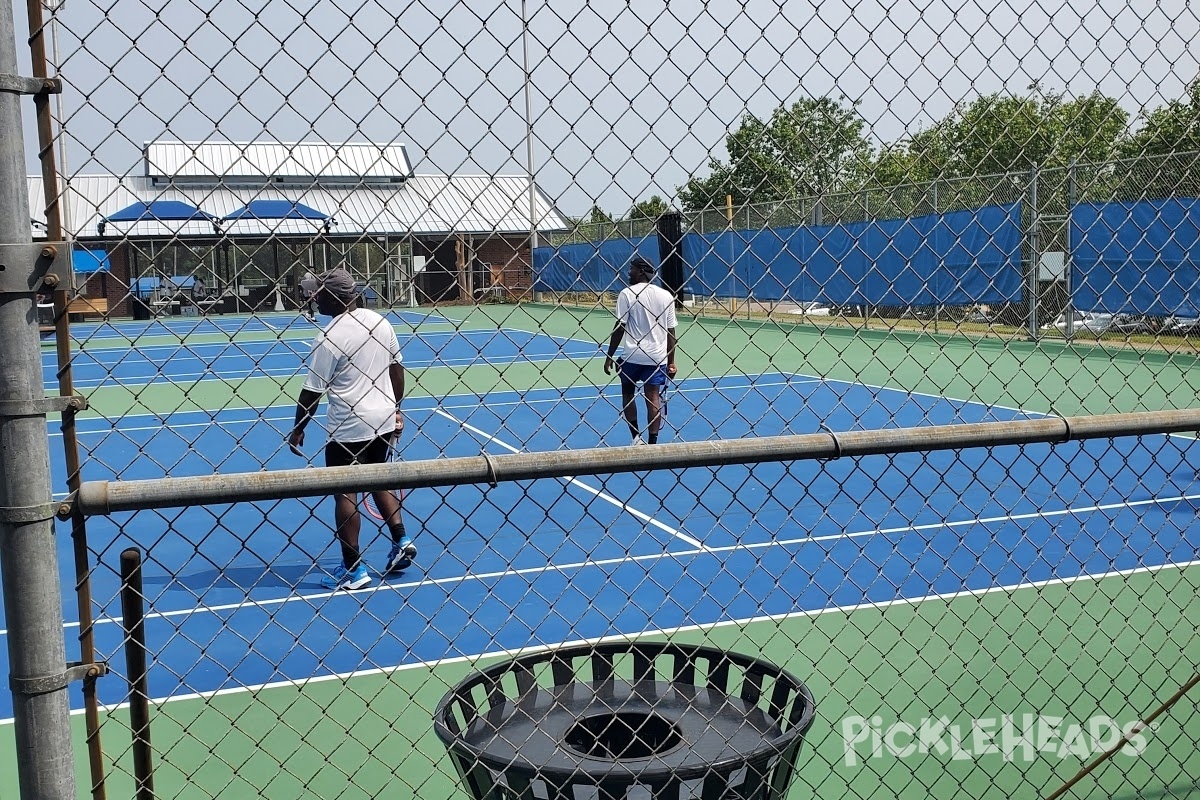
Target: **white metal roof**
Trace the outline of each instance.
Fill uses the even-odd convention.
[[[65,228],[77,239],[98,238],[98,225],[104,218],[135,203],[168,200],[183,201],[220,219],[253,200],[285,200],[304,204],[333,217],[332,235],[444,235],[452,233],[495,234],[518,234],[530,231],[529,178],[519,175],[416,175],[396,185],[365,183],[353,186],[283,185],[234,186],[193,183],[157,184],[147,176],[73,175],[62,197]],[[144,222],[107,224],[106,236],[166,237],[215,235],[211,223],[203,222]],[[230,225],[230,235],[260,236],[315,233],[322,224],[307,220],[245,220]],[[562,231],[570,226],[545,195],[535,187],[534,210],[538,232]],[[33,237],[44,237],[44,201],[41,176],[28,178]]]
[[[259,142],[182,142],[156,141],[144,144],[146,176],[160,182],[173,180],[220,180],[226,183],[251,181],[262,184],[267,179],[278,182],[316,180],[354,183],[369,182],[400,182],[412,176],[412,167],[404,145],[356,142],[342,143],[307,142],[293,143]]]

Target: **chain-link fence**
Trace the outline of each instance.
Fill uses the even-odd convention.
[[[6,797],[848,797],[1185,797],[1197,791],[1200,720],[1195,707],[1200,530],[1195,521],[1200,251],[1193,10],[1122,8],[1098,35],[1071,7],[817,9],[778,4],[408,4],[126,2],[99,6],[68,1],[0,12],[0,553],[9,692],[0,694],[0,794]]]

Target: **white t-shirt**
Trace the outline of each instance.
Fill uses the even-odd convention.
[[[675,302],[672,293],[647,281],[624,288],[618,295],[616,309],[617,320],[625,327],[623,342],[623,359],[629,363],[658,366],[667,364],[667,332],[676,326]]]
[[[359,308],[336,316],[314,342],[309,358],[309,370],[303,389],[328,394],[326,427],[331,440],[341,442],[362,442],[393,433],[397,403],[390,379],[390,365],[403,363],[397,335],[389,322],[375,311]]]

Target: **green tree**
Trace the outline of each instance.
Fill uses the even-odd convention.
[[[894,181],[923,182],[939,179],[989,175],[1028,170],[1035,166],[1045,168],[1064,167],[1076,160],[1095,161],[1111,159],[1118,153],[1122,136],[1128,123],[1128,115],[1115,100],[1096,92],[1070,101],[1060,93],[1044,93],[1035,83],[1028,96],[987,95],[959,108],[927,129],[922,130],[903,143],[883,148],[871,169],[872,177],[882,186]]]
[[[882,186],[897,186],[921,181],[927,179],[919,175],[921,164],[915,149],[911,143],[891,144],[883,146],[866,172],[870,175],[872,182]]]
[[[612,225],[614,221],[613,217],[596,205],[592,205],[587,218],[584,224],[608,225]]]
[[[629,217],[635,219],[639,218],[643,219],[656,220],[664,214],[670,211],[670,206],[662,197],[655,195],[648,200],[642,201],[633,205],[629,213]]]
[[[671,209],[665,200],[658,195],[654,195],[648,200],[638,202],[632,206],[627,217],[628,224],[626,235],[632,238],[645,236],[655,231],[657,219]]]
[[[1189,85],[1183,99],[1172,101],[1148,114],[1139,129],[1122,144],[1122,154],[1128,157],[1151,155],[1167,155],[1176,153],[1200,151],[1200,77]]]
[[[1146,115],[1140,127],[1122,143],[1122,154],[1130,160],[1122,164],[1117,176],[1119,180],[1118,196],[1132,199],[1180,196],[1192,197],[1200,196],[1200,78],[1189,85],[1182,99],[1171,101]]]
[[[1051,147],[1043,166],[1064,166],[1076,161],[1104,161],[1113,159],[1119,152],[1122,140],[1129,123],[1129,114],[1119,106],[1117,101],[1095,91],[1088,96],[1064,103],[1061,96],[1055,96],[1053,101],[1044,102],[1043,109],[1048,123]]]
[[[869,159],[871,147],[863,135],[865,123],[852,106],[847,108],[838,101],[825,97],[800,100],[787,107],[779,107],[766,122],[748,113],[743,119],[740,126],[727,137],[725,145],[730,158],[728,165],[711,158],[708,178],[693,178],[677,190],[681,201],[687,211],[724,205],[728,194],[737,205],[812,196],[839,190],[861,177],[857,172]]]

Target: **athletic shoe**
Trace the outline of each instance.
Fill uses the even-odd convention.
[[[631,446],[638,446],[645,445],[645,442],[640,435],[634,437],[632,441]]]
[[[417,555],[417,548],[411,540],[405,538],[402,542],[393,544],[387,559],[384,571],[385,575],[404,570],[412,565]]]
[[[365,588],[370,585],[371,579],[364,565],[360,563],[352,570],[346,570],[339,576],[330,576],[322,583],[326,588],[351,591]]]

